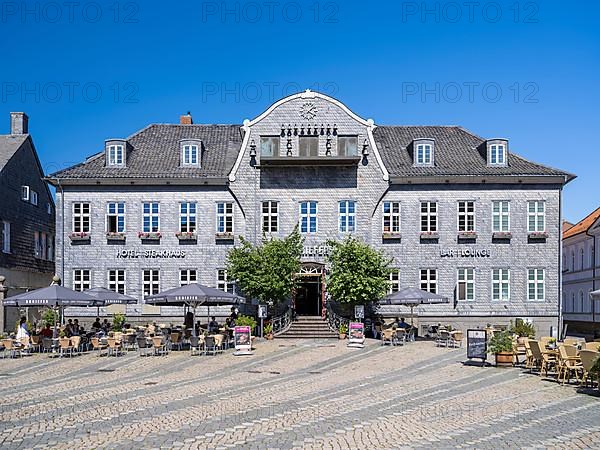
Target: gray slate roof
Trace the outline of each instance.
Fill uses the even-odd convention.
[[[106,167],[104,150],[82,163],[50,175],[51,178],[72,179],[103,178],[225,178],[233,166],[242,142],[240,125],[200,125],[152,124],[126,139],[132,148],[128,154],[125,168]],[[187,167],[180,167],[179,141],[183,139],[200,139],[203,144],[201,162],[203,166],[199,168]]]
[[[0,135],[0,173],[8,162],[27,139],[28,135]]]
[[[154,124],[139,131],[127,139],[133,149],[127,154],[127,168],[105,167],[105,155],[103,151],[89,158],[85,162],[53,174],[51,178],[69,179],[110,178],[225,178],[232,169],[242,143],[241,125],[200,125]],[[573,176],[565,172],[528,161],[512,152],[509,145],[509,163],[507,167],[487,167],[486,141],[458,126],[378,126],[374,131],[374,137],[384,163],[392,177],[470,175],[478,176],[508,175],[519,176],[535,175],[567,177],[569,181]],[[179,167],[179,140],[188,138],[203,140],[202,168],[191,168]],[[412,141],[419,138],[435,138],[435,167],[414,167],[412,157]]]

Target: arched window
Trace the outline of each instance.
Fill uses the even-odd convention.
[[[579,293],[579,311],[577,312],[584,312],[584,294],[582,290],[580,290]]]
[[[580,250],[581,262],[581,270],[584,270],[585,266],[585,252],[583,246]]]
[[[574,292],[572,293],[571,304],[572,306],[571,311],[573,312],[577,312],[575,306],[575,294]]]

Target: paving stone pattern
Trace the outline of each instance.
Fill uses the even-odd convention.
[[[600,448],[600,395],[591,391],[581,392],[574,386],[562,386],[515,368],[502,369],[464,366],[465,349],[436,348],[432,342],[418,342],[402,347],[381,347],[378,341],[369,341],[365,349],[347,349],[341,342],[279,339],[259,344],[253,357],[235,357],[229,351],[222,355],[190,357],[188,352],[173,352],[167,356],[141,358],[134,352],[118,358],[97,357],[91,354],[69,359],[49,359],[45,354],[0,362],[0,378],[3,387],[0,408],[0,448],[119,449],[147,448],[210,449],[242,448],[270,449],[521,448]]]

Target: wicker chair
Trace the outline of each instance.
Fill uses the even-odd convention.
[[[37,352],[41,351],[41,340],[42,340],[41,336],[31,336],[30,339],[30,343],[32,351],[37,351]]]
[[[11,339],[5,339],[1,341],[4,348],[4,353],[8,352],[10,358],[13,358],[17,356],[22,356],[21,353],[20,349],[18,348],[14,345],[14,341]]]
[[[439,348],[441,346],[448,347],[450,340],[450,333],[447,331],[443,330],[438,332],[438,335],[436,339],[436,344]]]
[[[380,345],[384,345],[387,343],[391,344],[389,345],[394,345],[394,341],[396,334],[396,330],[392,329],[383,329],[381,334],[382,338],[381,340],[382,344]]]
[[[532,350],[531,352],[530,339],[525,338],[524,342],[525,354],[525,368],[530,370],[533,368],[534,364],[534,360]]]
[[[52,339],[44,337],[43,339],[42,337],[42,351],[44,352],[53,353],[57,349],[56,348]],[[51,355],[49,356],[53,356],[55,355]]]
[[[216,346],[215,337],[213,336],[206,336],[204,340],[204,354],[207,355],[210,351],[214,356],[216,353]]]
[[[152,338],[154,353],[154,355],[164,355],[168,354],[168,348],[167,341],[161,336],[155,336]]]
[[[600,357],[600,353],[596,351],[590,350],[585,349],[580,351],[580,355],[583,371],[582,377],[580,382],[582,385],[585,381],[586,387],[590,377],[593,385],[593,373],[591,373],[591,369],[593,366],[596,358]],[[600,374],[596,374],[599,380],[600,382]]]
[[[170,336],[170,345],[172,349],[176,347],[179,351],[180,350],[182,349],[181,334],[177,332],[173,332]]]
[[[79,336],[73,336],[69,339],[71,339],[71,344],[73,348],[73,353],[80,353],[81,349],[80,350],[81,341],[81,337]]]
[[[106,344],[102,344],[101,340],[97,337],[93,337],[92,339],[91,337],[92,350],[98,353],[97,357],[102,356],[102,351],[107,350],[108,346]],[[108,353],[107,351],[106,354]]]
[[[539,341],[533,340],[528,340],[529,344],[532,355],[532,358],[530,368],[530,372],[533,372],[534,369],[537,369],[542,366],[543,362],[542,350],[541,350]]]
[[[153,350],[153,346],[147,341],[145,337],[138,337],[137,340],[137,346],[139,353],[140,356],[147,356],[152,355]]]
[[[202,349],[204,345],[204,336],[191,336],[189,337],[190,347],[190,354],[191,356],[195,355],[199,355],[202,353]]]
[[[570,382],[572,372],[574,373],[578,382],[580,379],[578,374],[584,371],[580,359],[577,355],[577,350],[575,346],[571,345],[561,345],[559,348],[559,355],[557,365],[558,381],[560,381],[562,375],[562,385],[567,381],[567,375]]]
[[[67,354],[72,357],[73,351],[73,347],[71,344],[71,340],[72,339],[64,337],[66,338],[60,338],[59,341],[59,345],[60,357],[62,357],[66,354]]]
[[[114,338],[109,338],[107,339],[108,349],[108,356],[112,355],[116,357],[122,355],[123,353],[120,341],[113,337]]]
[[[450,338],[448,341],[448,345],[453,347],[454,348],[462,347],[463,339],[463,332],[459,330],[450,333]]]

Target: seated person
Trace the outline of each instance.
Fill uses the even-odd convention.
[[[212,315],[211,320],[208,325],[208,332],[211,333],[218,333],[219,329],[219,325],[217,321],[216,320],[215,316],[213,316]]]
[[[68,319],[68,321],[63,330],[65,335],[65,337],[71,337],[73,334],[73,324],[72,319]]]
[[[72,325],[71,330],[72,336],[79,336],[80,334],[80,328],[79,324],[78,319],[75,319]]]
[[[44,328],[40,331],[40,335],[43,337],[48,338],[52,338],[53,336],[53,331],[51,328],[49,323],[46,323]]]
[[[98,316],[94,322],[93,321],[92,328],[98,330],[102,327],[102,326],[100,322],[100,318]]]
[[[109,331],[111,329],[111,325],[108,321],[107,319],[104,319],[102,324],[101,327],[105,332]]]
[[[407,323],[406,323],[404,318],[401,318],[399,322],[398,321],[397,326],[398,328],[409,329],[411,326]]]

